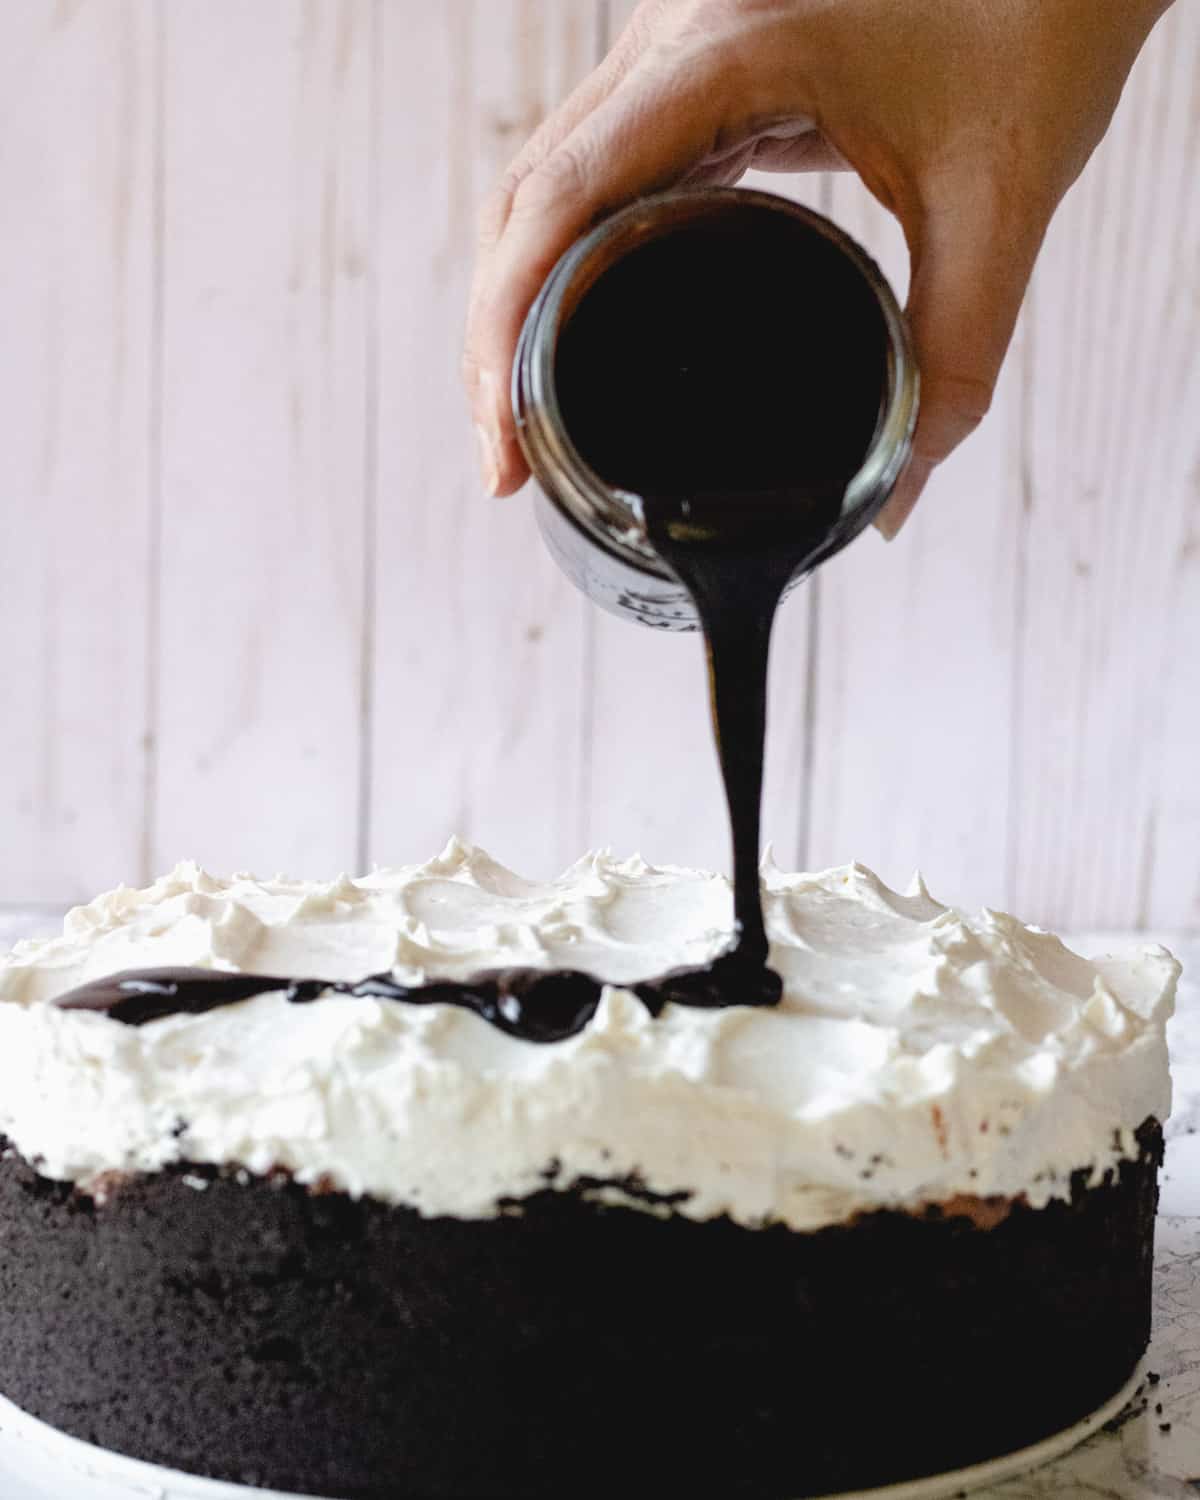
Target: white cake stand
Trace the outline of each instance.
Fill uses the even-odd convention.
[[[296,1496],[278,1491],[247,1487],[177,1472],[115,1454],[60,1433],[0,1397],[0,1492],[5,1500],[314,1500],[313,1496]],[[984,1463],[919,1480],[825,1497],[829,1500],[943,1500],[982,1490],[1064,1455],[1118,1414],[1130,1402],[1144,1376],[1141,1362],[1127,1383],[1109,1400],[1080,1422],[1034,1445]]]

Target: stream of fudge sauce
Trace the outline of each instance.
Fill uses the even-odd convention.
[[[770,966],[759,884],[760,825],[770,636],[777,608],[789,581],[812,565],[840,515],[845,490],[872,442],[885,384],[885,331],[873,295],[855,267],[827,240],[800,222],[761,208],[684,227],[643,245],[609,268],[583,296],[563,331],[556,358],[556,387],[564,424],[582,456],[603,479],[640,498],[648,536],[695,602],[707,646],[713,724],[731,824],[735,926],[734,945],[704,967],[678,970],[631,986],[653,1016],[668,1002],[700,1007],[778,1004],[783,984]],[[180,1012],[199,1013],[273,989],[302,1004],[330,991],[421,1004],[440,1002],[468,1008],[511,1035],[542,1043],[562,1040],[586,1028],[601,1000],[602,984],[584,972],[505,968],[462,981],[403,986],[385,972],[351,983],[198,970],[126,971],[61,996],[63,1008],[99,1010],[133,1025]]]
[[[748,204],[733,213],[697,221],[640,246],[606,270],[584,294],[561,333],[556,360],[556,386],[562,421],[581,456],[605,482],[640,498],[648,538],[693,598],[706,640],[713,725],[731,825],[736,933],[734,948],[690,982],[724,988],[728,1003],[776,1003],[780,983],[769,967],[758,877],[769,645],[776,610],[790,579],[814,566],[842,512],[845,491],[872,443],[885,390],[886,348],[882,316],[867,282],[839,249],[804,222]]]

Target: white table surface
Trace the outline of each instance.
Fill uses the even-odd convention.
[[[1096,1496],[1106,1500],[1196,1500],[1200,1495],[1200,937],[1089,934],[1075,937],[1071,945],[1084,954],[1123,950],[1154,939],[1164,942],[1185,964],[1178,1009],[1169,1031],[1175,1092],[1174,1108],[1166,1131],[1168,1142],[1157,1231],[1154,1330],[1145,1369],[1155,1378],[1119,1417],[1071,1453],[1021,1478],[976,1493],[980,1500],[1078,1500]],[[59,914],[46,909],[30,912],[0,909],[0,950],[22,935],[54,930]],[[4,1500],[76,1500],[60,1488],[50,1491],[7,1475],[0,1447],[0,1497]]]

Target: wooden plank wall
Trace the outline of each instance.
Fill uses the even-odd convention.
[[[162,328],[159,599],[156,647],[156,774],[150,868],[161,868],[187,849],[206,862],[286,869],[357,862],[365,505],[372,9],[353,0],[296,5],[292,0],[169,0],[160,10],[164,27]]]
[[[725,836],[697,641],[648,633],[596,613],[557,574],[539,544],[527,501],[483,498],[457,383],[458,346],[477,200],[537,119],[594,63],[631,6],[616,0],[18,0],[0,15],[0,499],[8,543],[0,554],[0,902],[70,901],[193,854],[215,865],[311,873],[428,856],[455,830],[531,874],[549,874],[595,843],[661,860],[724,864]],[[777,632],[766,824],[781,862],[823,864],[858,856],[898,881],[919,861],[937,892],[1064,926],[1200,925],[1200,188],[1200,10],[1179,2],[1145,49],[1109,136],[1053,225],[990,418],[944,471],[897,542],[867,536],[789,601]],[[901,291],[907,278],[899,232],[854,180],[766,179],[830,213],[874,250]]]
[[[380,65],[378,276],[378,400],[373,588],[375,621],[370,733],[371,797],[369,856],[384,862],[427,857],[455,830],[477,840],[517,867],[535,874],[554,872],[581,852],[588,688],[585,675],[587,606],[544,553],[525,497],[498,502],[484,496],[458,378],[461,336],[477,204],[540,117],[589,69],[596,49],[595,7],[549,0],[479,0],[476,4],[383,5]]]
[[[155,322],[156,78],[161,62],[154,11],[136,0],[99,7],[21,1],[0,18],[0,507],[4,536],[0,554],[0,897],[21,901],[71,900],[142,866],[150,804],[147,794],[152,756],[148,652],[151,621],[154,476],[150,432],[156,409],[154,372]]]

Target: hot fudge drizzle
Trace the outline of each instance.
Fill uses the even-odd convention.
[[[639,498],[647,539],[691,595],[705,636],[715,737],[730,815],[735,909],[735,945],[707,969],[673,980],[673,997],[683,1002],[692,986],[701,986],[715,1004],[776,1003],[783,987],[769,966],[758,873],[769,641],[776,610],[790,580],[818,563],[840,526],[846,489],[872,444],[886,390],[886,331],[875,296],[857,268],[828,240],[792,218],[752,209],[693,223],[645,243],[604,271],[582,297],[559,336],[554,379],[563,422],[582,459],[609,485]]]
[[[99,1012],[130,1027],[180,1014],[198,1015],[265,993],[283,991],[291,1004],[306,1004],[329,994],[421,1004],[448,1004],[469,1010],[507,1034],[532,1043],[560,1042],[583,1031],[594,1017],[605,983],[580,971],[513,967],[484,972],[466,981],[443,980],[408,986],[386,971],[357,981],[293,978],[185,967],[121,971],[72,989],[55,1002],[65,1010]],[[730,1003],[722,969],[722,957],[709,967],[674,971],[660,978],[628,985],[654,1017],[670,1002],[710,1008]],[[740,1003],[770,1003],[768,997],[750,992]]]

